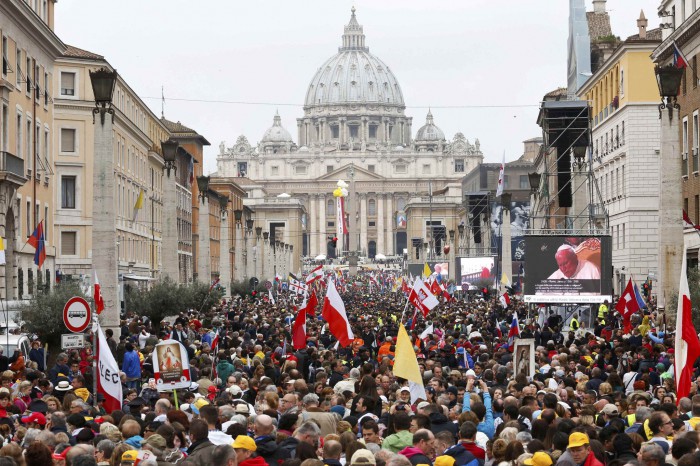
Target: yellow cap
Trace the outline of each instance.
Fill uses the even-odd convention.
[[[589,444],[590,442],[588,435],[578,432],[573,432],[569,437],[568,448],[574,448]]]
[[[122,454],[121,461],[128,461],[135,462],[137,459],[138,455],[138,451],[134,450],[127,450]]]
[[[245,449],[251,451],[256,451],[257,447],[254,440],[250,437],[246,435],[238,435],[235,439],[232,445],[233,449]]]
[[[524,464],[528,466],[550,466],[554,463],[551,458],[547,453],[542,451],[538,451],[530,458],[524,460]]]

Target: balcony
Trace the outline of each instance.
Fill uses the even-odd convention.
[[[0,182],[5,181],[14,184],[16,188],[20,187],[26,183],[28,179],[24,176],[24,160],[6,151],[0,151]]]

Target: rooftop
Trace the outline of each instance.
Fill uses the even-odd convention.
[[[77,58],[93,60],[104,60],[104,56],[69,45],[67,45],[64,53],[63,54],[64,57],[73,58]]]

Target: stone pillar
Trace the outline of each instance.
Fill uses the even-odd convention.
[[[230,254],[231,244],[230,246],[229,221],[227,213],[224,209],[221,214],[220,225],[220,253],[219,276],[220,282],[226,289],[225,297],[231,297],[231,267]]]
[[[118,278],[116,233],[115,196],[115,178],[114,173],[112,128],[113,124],[111,115],[106,115],[103,123],[96,117],[94,125],[93,199],[92,254],[92,263],[100,282],[101,292],[105,305],[105,309],[99,317],[103,328],[111,328],[118,335],[120,316],[120,304],[118,294]]]
[[[204,199],[200,198],[198,230],[197,268],[198,280],[203,283],[207,284],[211,284],[211,266],[210,243],[210,225],[209,200],[205,197]]]
[[[319,194],[318,198],[319,226],[317,234],[319,239],[319,254],[327,255],[327,250],[326,229],[327,225],[326,216],[326,198],[325,194]]]
[[[385,247],[385,243],[384,239],[386,234],[384,226],[384,193],[378,193],[377,198],[377,224],[376,222],[377,230],[377,253],[386,254]]]
[[[682,256],[684,252],[682,209],[681,163],[686,163],[677,155],[680,151],[679,142],[678,123],[679,113],[671,108],[672,113],[662,109],[660,141],[661,145],[659,167],[659,203],[658,274],[658,283],[656,287],[658,308],[666,308],[667,322],[672,325],[675,323],[677,309],[668,307],[669,300],[678,294]]]
[[[367,234],[368,224],[367,213],[368,215],[367,206],[367,199],[366,194],[361,194],[360,213],[360,245],[359,243],[358,248],[366,257],[368,248],[368,241]]]
[[[262,248],[262,241],[261,236],[258,236],[256,231],[256,233],[250,235],[254,235],[255,247],[255,275],[262,283],[267,277],[264,273],[264,258]]]
[[[309,248],[308,253],[311,258],[313,258],[320,254],[318,244],[318,227],[317,216],[319,215],[318,200],[317,196],[314,194],[309,194],[308,225],[307,237],[309,238]]]
[[[580,168],[577,163],[573,163],[571,183],[573,194],[571,213],[573,217],[573,227],[578,230],[584,229],[588,223],[590,217],[588,209],[589,202],[587,184],[587,169],[583,164]]]
[[[164,208],[171,208],[171,211],[162,215],[163,220],[162,241],[162,270],[164,277],[168,277],[176,283],[180,283],[180,276],[178,250],[177,208],[177,190],[175,176],[175,172],[173,171],[163,178],[163,204]]]
[[[255,246],[253,232],[246,229],[245,234],[246,264],[246,282],[255,275],[255,262],[254,264],[255,252],[254,248]]]
[[[501,239],[502,243],[501,248],[501,252],[502,276],[504,273],[510,283],[513,273],[512,266],[511,235],[510,203],[511,199],[510,194],[503,193],[501,199],[503,204],[501,228]],[[502,293],[505,292],[505,285],[501,284],[499,287]],[[497,277],[500,284],[501,282],[501,277]]]
[[[385,225],[386,233],[386,251],[382,253],[386,255],[393,255],[396,253],[394,249],[394,230],[395,222],[393,216],[393,200],[391,194],[387,194],[386,203],[386,221]]]
[[[244,268],[243,245],[242,226],[240,222],[237,222],[235,226],[235,262],[234,281],[239,282],[244,281],[244,276],[245,272]]]

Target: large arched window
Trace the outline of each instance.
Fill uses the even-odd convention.
[[[328,199],[326,205],[326,214],[327,216],[331,216],[335,215],[335,203],[333,199]]]
[[[402,197],[399,197],[397,201],[397,210],[400,211],[404,211],[405,209],[406,203],[406,199]]]
[[[368,215],[373,216],[377,215],[376,214],[376,200],[374,199],[369,199],[368,204]]]

